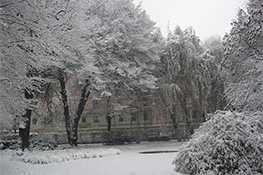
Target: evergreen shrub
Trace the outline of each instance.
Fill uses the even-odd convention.
[[[221,175],[219,174],[252,175],[263,174],[263,112],[249,113],[240,113],[228,111],[217,111],[212,117],[199,128],[193,136],[191,140],[181,147],[181,149],[173,163],[175,166],[175,171],[184,174],[198,174]]]
[[[132,141],[136,140],[131,136],[129,135],[127,131],[106,131],[108,132],[104,132],[102,135],[104,142],[107,145],[121,145],[125,143],[129,143],[128,144],[132,143]]]

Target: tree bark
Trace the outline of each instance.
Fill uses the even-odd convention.
[[[21,144],[20,146],[23,151],[24,151],[25,148],[29,148],[30,131],[30,126],[32,111],[31,109],[26,109],[26,111],[24,115],[22,116],[24,121],[22,122],[25,122],[25,126],[24,124],[23,128],[19,128],[19,135],[21,139]],[[33,94],[28,92],[29,91],[25,90],[25,98],[28,99],[33,99]]]
[[[183,112],[184,112],[184,118],[186,122],[188,130],[191,136],[194,132],[193,125],[191,116],[189,112],[189,110],[187,106],[188,106],[186,99],[186,97],[185,97],[181,94],[177,93],[180,98],[179,98]]]
[[[174,114],[171,114],[171,117],[174,129],[176,130],[178,125],[176,121],[176,116],[175,118]]]
[[[72,144],[75,146],[77,146],[78,134],[78,129],[79,121],[81,117],[85,107],[87,101],[90,94],[90,90],[89,92],[87,89],[90,84],[88,80],[86,80],[86,83],[82,90],[81,96],[80,99],[76,113],[76,115],[73,122],[74,122],[73,125],[73,131]]]
[[[106,117],[107,123],[107,131],[111,131],[111,125],[112,119],[108,113]]]
[[[60,92],[61,94],[63,105],[64,110],[65,124],[67,134],[68,142],[71,146],[72,144],[72,135],[71,131],[70,116],[68,102],[66,87],[66,84],[64,76],[64,72],[61,70],[60,70],[58,78],[61,88],[61,92]]]
[[[111,127],[112,119],[110,115],[110,97],[108,97],[107,102],[107,113],[106,117],[107,125],[107,131],[111,131]]]

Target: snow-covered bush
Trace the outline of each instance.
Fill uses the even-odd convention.
[[[51,150],[55,150],[57,148],[57,144],[55,143],[50,142],[41,140],[37,141],[32,141],[31,145],[30,143],[30,148],[33,150],[38,150],[42,151]]]
[[[10,149],[14,149],[12,150],[17,149],[19,148],[19,142],[16,140],[10,140],[8,141],[0,141],[0,150]]]
[[[116,149],[98,149],[94,150],[88,149],[68,149],[66,150],[46,151],[34,151],[16,152],[16,153],[12,155],[12,160],[20,161],[25,163],[38,164],[61,163],[62,162],[74,160],[85,159],[98,158],[107,157],[120,154],[120,150]]]
[[[31,140],[30,143],[29,150],[41,151],[54,150],[56,149],[58,145],[56,143],[42,140]],[[19,149],[20,141],[16,140],[8,140],[4,141],[0,141],[0,150],[8,149],[15,150]]]
[[[252,174],[263,174],[263,112],[251,113],[239,113],[228,111],[217,111],[211,118],[200,127],[192,137],[191,141],[182,146],[180,151],[173,163],[175,166],[174,170],[181,173],[192,174]]]

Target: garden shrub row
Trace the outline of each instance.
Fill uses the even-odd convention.
[[[121,145],[125,143],[129,144],[135,141],[135,138],[133,136],[129,135],[127,131],[107,131],[102,134],[103,140],[106,145]]]

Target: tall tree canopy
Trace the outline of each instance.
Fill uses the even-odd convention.
[[[34,108],[38,99],[37,96],[42,93],[46,84],[50,82],[54,74],[52,68],[57,67],[65,67],[64,61],[68,60],[72,66],[75,64],[73,59],[68,59],[70,54],[69,53],[59,38],[62,36],[67,29],[70,15],[68,7],[69,2],[61,0],[55,1],[44,1],[33,0],[29,1],[1,1],[1,16],[1,62],[1,72],[2,76],[7,77],[8,81],[4,84],[9,88],[6,88],[8,92],[1,96],[9,106],[5,109],[14,109],[7,111],[14,115],[22,115],[20,128],[21,130],[20,134],[26,137],[22,142],[23,147],[27,147],[28,145],[30,122],[32,109]]]
[[[174,161],[176,171],[183,173],[198,174],[262,174],[263,161],[263,120],[262,106],[263,88],[262,84],[263,76],[262,72],[263,64],[262,54],[263,46],[262,30],[263,18],[262,14],[263,8],[263,2],[259,0],[249,0],[247,6],[247,10],[240,9],[237,14],[237,18],[232,24],[232,28],[229,34],[225,38],[225,46],[224,44],[225,53],[222,67],[227,74],[226,93],[231,111],[218,111],[210,116],[212,117],[200,127],[193,136],[190,142],[184,145]]]
[[[147,88],[154,88],[154,83],[155,79],[152,75],[150,71],[154,69],[154,63],[159,60],[158,54],[158,43],[154,42],[153,38],[154,24],[140,6],[135,6],[131,0],[96,1],[79,1],[82,3],[83,11],[81,15],[83,18],[83,26],[81,38],[85,44],[85,48],[89,55],[96,59],[95,64],[99,69],[103,75],[103,81],[121,81],[130,86],[140,84]]]
[[[126,89],[133,91],[138,88],[142,90],[155,89],[156,87],[156,79],[152,73],[156,64],[159,60],[160,43],[154,40],[154,35],[155,25],[141,8],[141,6],[135,6],[132,0],[125,0],[127,1],[118,0],[106,1],[108,0],[99,1],[93,0],[91,1],[78,1],[77,6],[81,8],[77,14],[76,12],[76,33],[73,33],[75,39],[68,42],[71,43],[75,43],[79,46],[76,49],[79,53],[85,57],[84,61],[86,64],[83,69],[81,69],[79,76],[80,80],[84,80],[88,77],[94,77],[94,81],[90,83],[94,88],[92,92],[99,97],[104,94],[108,94],[106,99],[110,102],[112,101],[114,97],[109,97],[115,94],[115,89],[118,89],[120,84]],[[97,68],[95,72],[90,73],[89,71],[91,63]],[[111,116],[107,115],[109,122]]]
[[[25,101],[28,106],[22,105],[23,110],[22,114],[27,122],[26,127],[28,136],[32,109],[32,102],[44,96],[39,96],[42,92],[50,90],[49,85],[58,81],[61,89],[60,94],[64,111],[66,129],[69,143],[73,145],[77,145],[77,136],[78,124],[85,106],[87,100],[90,94],[101,93],[108,90],[108,84],[117,86],[121,82],[131,90],[136,87],[144,90],[156,88],[155,84],[156,78],[151,74],[155,67],[155,63],[159,61],[159,43],[154,40],[153,33],[155,29],[154,24],[140,7],[133,4],[131,0],[124,1],[120,0],[106,1],[108,0],[98,1],[94,0],[90,1],[78,0],[80,1],[69,1],[65,0],[47,1],[32,0],[28,1],[1,1],[1,21],[3,44],[1,45],[3,58],[3,74],[9,80],[7,84],[12,85],[12,89]],[[74,113],[69,106],[69,96],[66,81],[68,76],[74,77],[78,80],[78,84],[82,86],[82,91],[78,94],[81,97]],[[16,104],[17,100],[11,100]],[[14,98],[19,97],[15,95]]]
[[[263,78],[263,30],[263,17],[262,10],[263,2],[259,0],[250,0],[247,5],[247,10],[240,9],[237,14],[237,19],[233,21],[232,26],[233,26],[229,34],[225,38],[225,50],[226,56],[224,62],[224,64],[227,69],[229,78],[228,81],[227,96],[230,101],[231,105],[238,110],[259,111],[257,110],[263,111],[263,86],[262,82]]]
[[[217,56],[212,53],[204,52],[202,47],[201,47],[199,38],[196,36],[194,30],[190,27],[183,32],[178,25],[174,31],[169,33],[162,58],[163,67],[162,76],[160,76],[161,98],[163,98],[164,108],[172,120],[175,128],[177,124],[178,120],[183,120],[188,126],[187,132],[193,133],[193,117],[203,118],[205,114],[216,110],[222,108],[222,95],[224,90],[222,81],[220,79],[218,68],[215,63],[215,60]]]

